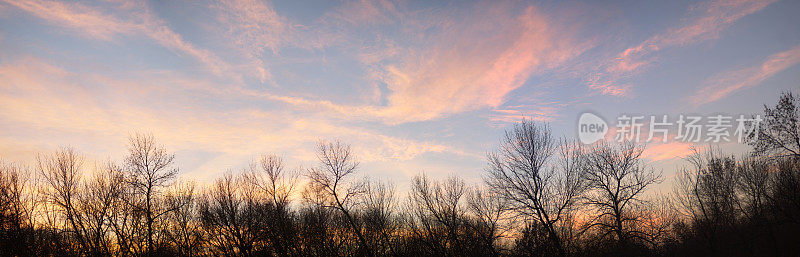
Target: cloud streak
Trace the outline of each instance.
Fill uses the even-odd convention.
[[[562,126],[570,122],[569,114],[588,108],[603,110],[663,111],[661,95],[645,94],[632,97],[633,78],[648,70],[662,55],[675,53],[678,61],[684,52],[667,50],[718,38],[731,24],[749,22],[740,28],[765,24],[742,18],[766,8],[773,0],[708,1],[677,12],[683,19],[672,20],[674,26],[654,31],[631,30],[630,38],[616,38],[625,44],[608,52],[604,35],[618,34],[614,4],[543,2],[478,2],[457,3],[353,0],[308,6],[304,3],[251,0],[217,0],[186,3],[129,1],[0,0],[0,22],[11,25],[0,30],[0,132],[0,143],[34,151],[68,145],[94,153],[122,156],[127,135],[140,129],[151,132],[170,149],[177,151],[191,171],[211,174],[244,164],[259,152],[285,153],[289,162],[314,162],[313,143],[321,138],[350,142],[367,168],[388,174],[412,174],[426,168],[470,172],[480,170],[482,151],[492,148],[495,137],[508,123],[530,118]],[[705,81],[698,94],[713,95],[708,98],[694,97],[695,105],[717,100],[760,83],[798,63],[798,47],[777,41],[773,43],[790,50],[767,57],[755,66],[721,73]],[[687,144],[655,145],[647,155],[658,160],[684,154]],[[694,79],[700,70],[677,67],[675,80]],[[632,13],[629,22],[649,22],[650,13]],[[768,55],[761,46],[753,46],[753,54]],[[773,27],[767,35],[776,35],[787,28]],[[597,94],[616,95],[624,98],[593,97]],[[641,83],[661,78],[641,76]],[[676,84],[675,92],[692,83]],[[759,37],[767,34],[736,30]],[[636,5],[632,11],[653,10]],[[569,131],[571,127],[559,127],[553,131]],[[670,12],[659,16],[668,22]],[[781,36],[793,41],[794,33]],[[660,93],[668,89],[645,89]],[[388,162],[393,165],[378,165],[374,162]]]
[[[277,13],[273,7],[263,1],[251,0],[224,0],[214,5],[219,12],[220,20],[228,29],[227,31],[238,47],[252,62],[251,66],[256,69],[261,82],[273,81],[273,76],[263,59],[265,52],[277,53],[281,47],[289,43],[296,43],[296,28],[288,20]]]
[[[756,86],[760,84],[765,80],[775,75],[788,68],[800,63],[800,44],[791,49],[768,56],[764,62],[759,65],[742,69],[724,72],[716,75],[706,81],[704,87],[700,89],[693,95],[689,97],[689,100],[695,107],[720,100],[735,92]]]
[[[226,166],[236,165],[235,160],[244,160],[255,154],[266,151],[288,153],[294,160],[313,161],[314,156],[304,148],[313,147],[314,142],[322,138],[337,138],[356,145],[360,160],[365,162],[408,161],[428,153],[443,153],[459,155],[471,155],[466,152],[438,143],[414,140],[385,135],[372,130],[338,125],[326,120],[299,117],[290,113],[271,112],[250,108],[243,108],[232,111],[217,111],[198,104],[192,98],[168,96],[185,95],[192,86],[180,86],[165,88],[157,86],[166,82],[195,84],[191,79],[169,77],[164,78],[156,77],[139,78],[148,82],[123,80],[105,77],[101,75],[77,74],[35,59],[28,58],[17,62],[0,65],[0,99],[4,104],[0,109],[0,126],[26,135],[33,142],[18,142],[0,135],[0,141],[13,141],[17,144],[40,145],[35,148],[53,148],[73,142],[94,143],[88,147],[98,146],[111,148],[117,146],[117,150],[93,150],[99,153],[113,153],[122,148],[126,136],[138,130],[152,132],[160,141],[176,151],[203,151],[225,156],[227,162],[211,162],[212,167],[201,165],[198,169],[204,172],[220,172]],[[110,96],[125,96],[121,98],[106,98],[91,88],[101,88]],[[110,142],[101,143],[91,139],[98,136]],[[33,131],[49,131],[44,134],[25,134]],[[46,146],[40,142],[49,142]],[[100,84],[95,87],[86,86]]]
[[[201,62],[216,74],[223,74],[230,69],[228,65],[211,52],[197,47],[183,39],[181,35],[170,29],[164,21],[153,15],[151,10],[142,2],[124,2],[119,8],[130,16],[126,19],[104,13],[94,8],[77,3],[68,3],[56,1],[36,0],[0,0],[8,4],[30,13],[55,25],[73,29],[92,38],[109,41],[120,35],[144,35],[158,44],[179,54],[185,54]]]
[[[337,117],[354,120],[377,120],[390,125],[433,120],[464,112],[482,109],[496,109],[505,103],[507,95],[522,85],[537,73],[556,67],[584,51],[587,46],[575,42],[573,29],[556,23],[534,5],[521,9],[507,4],[490,5],[482,2],[461,10],[433,15],[427,12],[409,11],[388,2],[349,2],[327,14],[316,25],[325,28],[342,25],[340,37],[352,39],[310,44],[295,41],[328,37],[323,34],[314,34],[314,29],[295,30],[297,27],[280,17],[268,6],[247,1],[225,1],[222,16],[241,42],[241,46],[259,66],[263,66],[262,55],[265,51],[277,52],[282,47],[294,46],[307,47],[344,47],[356,52],[357,60],[365,66],[365,78],[372,83],[386,85],[386,91],[374,90],[377,96],[365,104],[344,104],[322,99],[311,99],[307,97],[284,95],[241,87],[232,89],[237,93],[333,114]],[[365,42],[358,36],[365,31],[376,34],[388,24],[396,25],[397,34],[383,35],[374,42],[356,46],[340,45],[344,42]],[[404,38],[420,38],[420,43],[408,44]],[[374,104],[383,100],[384,104]]]
[[[628,94],[630,84],[620,83],[620,80],[627,78],[642,71],[652,63],[656,54],[664,49],[672,47],[681,47],[703,41],[717,38],[720,32],[741,18],[761,10],[778,0],[737,0],[733,1],[716,0],[700,3],[690,8],[690,13],[699,13],[682,25],[655,35],[635,46],[627,48],[613,58],[602,64],[601,69],[589,77],[588,86],[606,95],[624,96]]]
[[[561,30],[534,6],[530,6],[515,17],[511,8],[493,6],[486,10],[481,5],[478,12],[465,15],[469,20],[449,20],[440,24],[448,24],[441,28],[442,32],[431,36],[432,40],[422,48],[405,49],[406,57],[381,67],[378,76],[391,92],[386,97],[389,104],[376,113],[390,123],[400,123],[430,120],[453,114],[485,108],[497,108],[505,102],[507,94],[520,87],[535,73],[555,66],[581,53],[582,49],[572,42],[569,32]]]

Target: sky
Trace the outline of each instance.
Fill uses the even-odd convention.
[[[123,160],[129,136],[138,132],[151,134],[175,155],[181,178],[210,183],[224,172],[243,169],[260,154],[273,153],[283,158],[289,168],[301,170],[315,165],[314,147],[319,140],[337,140],[353,145],[363,175],[404,185],[422,171],[435,179],[455,175],[477,184],[486,165],[485,153],[495,150],[504,131],[524,118],[549,123],[557,136],[576,138],[578,117],[585,112],[597,114],[613,126],[621,114],[670,115],[757,114],[765,104],[774,104],[781,92],[800,88],[800,1],[750,0],[718,1],[266,1],[245,0],[197,1],[88,1],[0,0],[0,160],[30,164],[36,155],[71,146],[95,162]],[[693,146],[707,148],[710,144],[674,141],[648,143],[644,157],[654,167],[663,171],[667,186]],[[748,146],[731,142],[717,144],[729,152],[746,151]]]

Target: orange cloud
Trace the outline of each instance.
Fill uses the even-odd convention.
[[[313,161],[313,155],[308,148],[312,148],[315,141],[321,138],[337,138],[357,146],[358,157],[364,162],[385,161],[408,161],[430,152],[463,155],[471,155],[452,147],[432,142],[419,141],[385,135],[371,130],[338,125],[329,120],[299,117],[290,113],[268,112],[256,109],[239,109],[235,111],[217,111],[197,104],[189,98],[176,97],[196,88],[195,81],[183,78],[161,77],[154,75],[134,81],[122,80],[95,75],[83,74],[79,76],[52,65],[31,59],[0,65],[0,110],[0,124],[9,129],[0,141],[29,146],[19,149],[53,149],[61,145],[71,145],[97,155],[109,154],[118,157],[124,154],[125,140],[129,134],[141,130],[152,133],[171,150],[212,152],[216,154],[190,173],[202,179],[234,166],[245,163],[254,154],[262,152],[286,152],[294,160]],[[88,86],[96,84],[110,97],[122,97],[119,99],[106,99]],[[0,151],[0,155],[20,155]],[[171,87],[158,86],[166,83],[176,85]],[[106,101],[113,101],[114,105],[108,105]]]
[[[719,100],[736,91],[756,86],[768,78],[788,68],[800,63],[800,44],[789,50],[775,54],[769,56],[761,65],[738,70],[724,72],[713,77],[705,82],[706,86],[697,91],[693,96],[690,96],[689,100],[693,105],[698,106]]]

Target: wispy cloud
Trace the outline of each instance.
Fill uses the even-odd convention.
[[[692,154],[694,150],[699,148],[696,144],[689,142],[669,142],[665,143],[658,142],[654,143],[648,144],[646,150],[642,153],[642,157],[650,160],[651,161],[659,161],[677,159],[683,158],[687,156]]]
[[[381,67],[379,76],[391,92],[386,97],[389,103],[377,113],[389,123],[398,123],[429,120],[452,114],[485,108],[496,108],[505,102],[506,95],[523,85],[535,72],[555,66],[583,51],[570,37],[570,31],[561,30],[549,21],[547,16],[531,5],[518,15],[513,15],[514,9],[509,6],[498,5],[489,7],[481,6],[458,20],[443,22],[447,26],[440,27],[441,33],[429,36],[432,40],[420,48],[405,49],[405,58]]]
[[[342,104],[327,100],[279,94],[241,87],[236,89],[237,93],[330,113],[347,119],[376,120],[391,124],[432,120],[467,111],[499,108],[506,100],[506,95],[520,87],[534,74],[557,66],[584,51],[587,47],[574,41],[573,28],[552,22],[551,18],[532,5],[520,10],[511,5],[479,3],[457,11],[432,14],[428,12],[409,11],[389,2],[351,1],[325,15],[316,25],[328,28],[339,26],[340,36],[354,39],[337,42],[335,46],[352,50],[360,63],[364,65],[366,81],[387,86],[385,91],[374,89],[368,103]],[[226,2],[224,17],[242,41],[242,47],[251,51],[253,59],[258,60],[264,51],[280,51],[281,47],[303,47],[308,45],[297,41],[315,37],[315,29],[298,29],[276,14],[268,5],[243,1]],[[398,33],[384,35],[379,33],[389,21],[394,21],[392,29]],[[358,39],[362,29],[380,36],[374,39]],[[409,44],[405,37],[419,39],[419,43]],[[382,98],[386,104],[377,104]],[[264,11],[253,12],[248,9]]]
[[[756,86],[762,83],[764,80],[773,76],[788,68],[800,63],[800,44],[789,50],[774,54],[767,57],[765,61],[759,65],[737,70],[723,72],[712,77],[704,83],[705,86],[689,97],[689,101],[695,106],[699,106],[705,104],[717,101],[737,91]]]
[[[119,34],[131,33],[137,30],[136,25],[124,22],[95,10],[82,5],[52,1],[38,1],[2,0],[6,3],[60,26],[70,27],[78,30],[82,33],[91,37],[103,40],[110,40],[115,36]]]
[[[10,129],[7,133],[28,135],[31,142],[17,143],[32,145],[37,148],[54,148],[60,145],[75,143],[93,143],[85,147],[100,153],[115,153],[123,147],[125,137],[135,131],[151,132],[162,142],[177,151],[201,151],[212,152],[222,156],[227,162],[213,161],[198,168],[204,172],[218,172],[233,165],[239,165],[236,160],[242,160],[260,152],[281,152],[296,160],[313,161],[313,156],[306,148],[313,147],[313,143],[322,138],[338,138],[355,145],[360,159],[365,162],[394,161],[409,161],[427,153],[445,153],[459,155],[471,155],[466,152],[438,143],[414,140],[386,135],[373,130],[349,126],[342,126],[328,120],[298,117],[290,113],[274,112],[251,108],[242,108],[232,111],[222,111],[211,109],[197,103],[190,97],[165,97],[187,95],[186,89],[194,89],[194,85],[186,85],[164,88],[157,86],[167,81],[172,84],[195,84],[192,79],[154,76],[131,81],[84,73],[79,75],[39,60],[29,58],[16,62],[0,65],[0,99],[4,103],[0,110],[0,125]],[[93,88],[102,88],[105,94],[122,98],[107,99]],[[49,131],[44,134],[29,135],[29,131]],[[99,136],[111,142],[99,142],[93,139]],[[11,140],[0,135],[0,141]],[[100,150],[91,147],[104,147]]]
[[[277,53],[282,46],[292,43],[297,43],[296,27],[285,18],[278,14],[268,2],[253,0],[223,0],[215,5],[219,12],[221,22],[228,28],[228,32],[239,49],[245,53],[252,63],[251,65],[258,71],[258,75],[262,83],[273,80],[272,74],[264,61],[265,52]]]
[[[690,155],[696,149],[702,149],[708,145],[703,142],[684,141],[677,139],[676,128],[670,128],[666,134],[656,131],[653,134],[651,139],[650,135],[650,120],[644,119],[641,123],[638,134],[634,131],[629,130],[625,130],[624,134],[620,134],[621,130],[616,124],[611,123],[609,129],[604,138],[605,141],[612,142],[620,142],[616,137],[620,135],[629,136],[633,135],[632,142],[646,146],[641,157],[653,162],[680,159]]]
[[[350,1],[345,1],[342,5],[332,12],[327,15],[326,23],[334,20],[341,21],[335,24],[339,26],[345,25],[354,26],[366,26],[390,22],[403,15],[396,4],[388,0],[379,0],[375,1],[365,0],[354,0]]]
[[[549,122],[553,120],[557,117],[557,111],[564,106],[559,103],[548,103],[550,104],[528,105],[505,106],[507,108],[500,108],[492,110],[492,113],[489,117],[490,121],[498,123],[508,123],[519,122],[525,119],[531,119],[539,121]]]
[[[614,35],[615,9],[606,4],[506,2],[482,1],[459,3],[349,0],[309,6],[297,3],[253,0],[218,0],[184,3],[133,1],[0,0],[0,21],[13,25],[0,30],[0,143],[33,152],[66,144],[98,153],[121,156],[127,134],[139,130],[150,131],[171,149],[189,154],[189,167],[211,174],[247,161],[258,152],[277,152],[297,161],[313,161],[313,145],[318,138],[339,139],[351,143],[364,163],[388,161],[395,165],[378,172],[414,173],[427,166],[442,169],[457,167],[475,168],[490,139],[459,134],[499,130],[498,126],[528,118],[547,121],[561,127],[563,115],[584,108],[654,110],[651,93],[641,98],[595,98],[594,93],[631,97],[632,77],[647,70],[671,48],[683,47],[720,37],[724,29],[771,4],[772,0],[709,1],[692,6],[683,20],[672,20],[674,27],[653,31],[633,30],[618,42],[627,44],[608,52],[602,35]],[[708,98],[695,97],[696,104],[720,99],[736,91],[753,86],[799,62],[797,48],[770,56],[759,66],[722,73],[708,80],[699,94],[714,95]],[[683,154],[686,144],[655,144],[648,154],[655,160]],[[647,22],[649,13],[634,13],[629,22]],[[586,81],[593,90],[587,95],[574,89],[586,89]],[[442,155],[462,159],[456,161],[438,160]],[[669,13],[657,17],[669,23]]]
[[[666,48],[685,46],[703,41],[717,38],[720,32],[743,17],[763,9],[777,0],[737,0],[733,1],[716,0],[704,2],[693,6],[689,10],[693,17],[686,20],[684,24],[655,35],[635,46],[627,48],[612,59],[602,64],[601,69],[587,79],[589,87],[599,91],[603,94],[620,96],[626,95],[631,85],[619,82],[619,80],[629,77],[641,71],[650,65],[655,58],[655,54]]]
[[[143,35],[153,40],[158,44],[179,54],[185,54],[199,61],[208,67],[213,73],[222,74],[230,69],[228,65],[208,50],[199,48],[183,39],[181,35],[170,29],[164,21],[153,15],[151,10],[142,2],[125,1],[116,8],[127,16],[121,17],[102,12],[95,8],[78,3],[41,0],[0,0],[15,7],[30,13],[55,25],[72,29],[89,37],[101,40],[111,40],[120,35]]]

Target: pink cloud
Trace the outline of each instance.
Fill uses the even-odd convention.
[[[788,68],[800,63],[800,44],[792,49],[771,55],[760,65],[743,69],[724,72],[716,75],[705,82],[706,86],[697,91],[694,95],[690,96],[689,100],[693,105],[698,106],[720,100],[737,91],[756,86],[760,84],[766,79]]]
[[[689,11],[693,13],[700,12],[697,16],[689,20],[683,25],[653,36],[638,45],[626,49],[612,59],[601,65],[601,69],[588,79],[588,84],[591,89],[599,90],[602,94],[622,96],[626,95],[630,85],[620,85],[618,81],[641,71],[653,61],[653,55],[661,50],[669,47],[684,46],[718,37],[720,32],[741,18],[763,9],[777,0],[737,0],[733,1],[713,0],[694,5]]]
[[[470,13],[467,21],[449,20],[440,24],[449,24],[442,28],[442,33],[432,36],[433,40],[421,48],[406,49],[406,57],[398,62],[385,65],[378,75],[389,87],[388,106],[377,111],[388,123],[399,123],[435,119],[446,115],[484,108],[496,108],[505,102],[505,96],[522,85],[535,72],[556,66],[584,50],[570,40],[570,31],[561,30],[549,21],[548,17],[532,6],[517,16],[510,15],[512,8],[499,5],[481,9],[476,13]]]
[[[519,15],[512,15],[514,8],[507,5],[492,5],[485,4],[476,7],[469,17],[427,17],[436,20],[427,25],[421,25],[409,20],[402,24],[412,24],[406,30],[416,31],[421,26],[439,26],[441,32],[430,35],[424,44],[417,46],[401,46],[388,41],[369,52],[358,55],[361,61],[369,65],[370,79],[387,84],[390,92],[383,96],[377,90],[373,102],[384,96],[388,101],[388,106],[358,105],[344,105],[322,100],[309,100],[303,98],[255,91],[235,86],[225,89],[208,89],[212,91],[230,91],[300,106],[334,112],[346,117],[378,119],[390,124],[434,119],[451,114],[484,108],[496,108],[504,103],[506,95],[520,86],[535,72],[555,66],[584,51],[569,40],[570,32],[556,26],[534,7],[529,7]],[[105,40],[112,40],[118,35],[145,35],[165,47],[199,60],[216,74],[227,74],[231,67],[209,51],[199,48],[185,40],[151,12],[144,3],[126,2],[116,8],[125,15],[114,16],[80,4],[51,1],[24,1],[2,0],[57,25],[75,29],[90,37]],[[281,47],[309,37],[296,35],[296,27],[277,14],[271,6],[259,1],[231,0],[218,4],[222,21],[229,26],[236,42],[249,56],[262,81],[271,79],[271,74],[260,56],[266,51],[276,52]],[[395,5],[387,2],[348,2],[354,5],[371,7],[358,9],[361,13],[342,20],[363,23],[367,20],[378,22],[390,18],[414,19],[398,11]],[[483,18],[472,19],[475,15]]]
[[[116,35],[132,35],[141,34],[150,38],[160,45],[181,54],[185,54],[199,61],[205,65],[213,72],[219,75],[227,71],[230,67],[209,51],[201,49],[186,41],[180,35],[169,28],[164,21],[154,16],[147,6],[140,2],[123,2],[119,7],[119,11],[124,11],[130,16],[126,19],[103,13],[97,10],[79,3],[39,0],[0,0],[50,22],[55,25],[74,29],[92,38],[103,40],[113,40]]]
[[[243,88],[234,89],[241,94],[276,101],[352,119],[378,120],[390,124],[430,120],[471,110],[499,108],[505,101],[506,95],[518,88],[531,76],[540,71],[556,67],[584,51],[588,47],[572,39],[573,29],[564,28],[552,22],[535,7],[531,6],[521,12],[506,4],[479,4],[465,13],[447,13],[430,16],[426,14],[400,12],[395,6],[382,3],[348,2],[357,5],[376,5],[358,12],[369,12],[361,16],[380,22],[383,18],[402,19],[399,30],[420,38],[420,44],[404,45],[390,39],[381,37],[376,44],[356,47],[358,60],[365,65],[367,80],[375,82],[366,105],[346,105],[324,100],[314,100],[302,97],[283,95]],[[340,10],[327,16],[324,22],[350,24],[345,18],[335,20],[336,14],[346,10]],[[381,93],[376,84],[385,84],[389,91]],[[373,105],[382,99],[386,99],[387,105]]]
[[[557,112],[562,106],[562,104],[556,103],[549,103],[533,106],[534,105],[512,106],[508,106],[508,108],[502,109],[494,109],[489,117],[490,121],[500,123],[508,123],[519,122],[525,119],[531,119],[541,121],[552,121],[557,116]]]
[[[678,28],[669,30],[667,33],[656,36],[642,44],[648,46],[652,51],[657,51],[661,48],[665,47],[678,45],[682,46],[700,41],[716,38],[722,30],[743,17],[761,10],[778,0],[735,0],[731,1],[721,0],[715,0],[701,3],[692,7],[691,11],[701,11],[701,16],[693,20],[688,24]]]
[[[694,149],[696,149],[696,144],[689,142],[674,142],[660,143],[656,143],[650,144],[646,147],[644,152],[642,153],[642,157],[648,159],[652,161],[657,161],[675,159],[679,159],[687,156],[693,153]]]
[[[622,96],[626,96],[630,85],[626,84],[619,84],[615,81],[601,81],[602,77],[600,76],[593,76],[590,80],[589,85],[588,83],[589,88],[600,91],[601,93],[605,95]]]
[[[54,1],[35,1],[3,0],[1,1],[33,14],[41,18],[46,19],[58,25],[72,27],[78,29],[83,33],[92,37],[103,40],[111,40],[115,35],[134,31],[136,26],[128,24],[113,17],[108,16],[90,8],[81,5],[65,3]]]
[[[666,140],[664,140],[665,136],[663,133],[654,133],[653,138],[650,138],[649,124],[649,120],[644,120],[638,136],[638,141],[634,140],[635,143],[640,143],[645,145],[645,149],[642,154],[642,157],[651,161],[657,161],[677,159],[683,158],[692,153],[694,149],[701,149],[700,143],[690,142],[685,142],[675,139],[676,135],[674,130],[669,131],[670,133],[666,135]],[[609,130],[605,136],[604,140],[610,142],[619,142],[616,138],[619,130],[616,126],[616,121],[612,121],[609,125]]]

